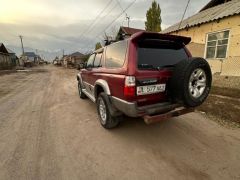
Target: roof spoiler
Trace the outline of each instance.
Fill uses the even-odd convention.
[[[134,42],[136,42],[140,40],[147,39],[158,39],[162,40],[171,41],[177,42],[185,45],[189,44],[191,42],[191,38],[190,37],[186,37],[182,36],[172,35],[157,33],[144,31],[145,32],[140,32],[136,33],[131,36],[131,40]]]

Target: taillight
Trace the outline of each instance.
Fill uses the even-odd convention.
[[[135,77],[133,76],[126,76],[125,79],[124,94],[124,96],[135,96],[135,91],[136,91],[135,87],[136,87]]]

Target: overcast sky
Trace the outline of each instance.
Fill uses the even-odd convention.
[[[66,53],[69,53],[75,51],[80,51],[84,52],[89,49],[93,48],[96,41],[100,41],[102,38],[103,32],[113,20],[117,18],[124,8],[125,9],[133,0],[118,0],[122,6],[120,7],[116,0],[0,0],[0,41],[7,45],[21,46],[18,36],[20,34],[24,36],[24,45],[36,49],[40,49],[50,51],[58,51],[64,48]],[[182,16],[187,0],[157,0],[161,7],[162,25],[162,29],[179,22]],[[145,15],[148,8],[150,7],[152,0],[138,0],[126,11],[130,18],[130,27],[139,28],[144,28]],[[185,18],[189,17],[199,11],[209,0],[191,0]],[[127,22],[125,19],[125,14],[123,14],[114,24],[107,29],[107,33],[111,33],[117,30],[122,25],[127,26]],[[95,22],[94,26],[89,27],[94,21],[99,14],[107,5],[107,8]],[[94,38],[99,35],[99,37]]]

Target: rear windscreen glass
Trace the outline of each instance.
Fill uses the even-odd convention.
[[[182,45],[166,42],[150,42],[146,43],[140,43],[137,50],[138,54],[138,69],[158,69],[162,67],[169,67],[173,66],[182,60],[187,59],[188,57]]]

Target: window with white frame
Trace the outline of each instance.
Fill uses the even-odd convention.
[[[229,39],[229,30],[227,30],[223,31],[214,33],[209,33],[207,36],[206,53],[206,57],[207,59],[216,58],[226,58],[227,50]]]

